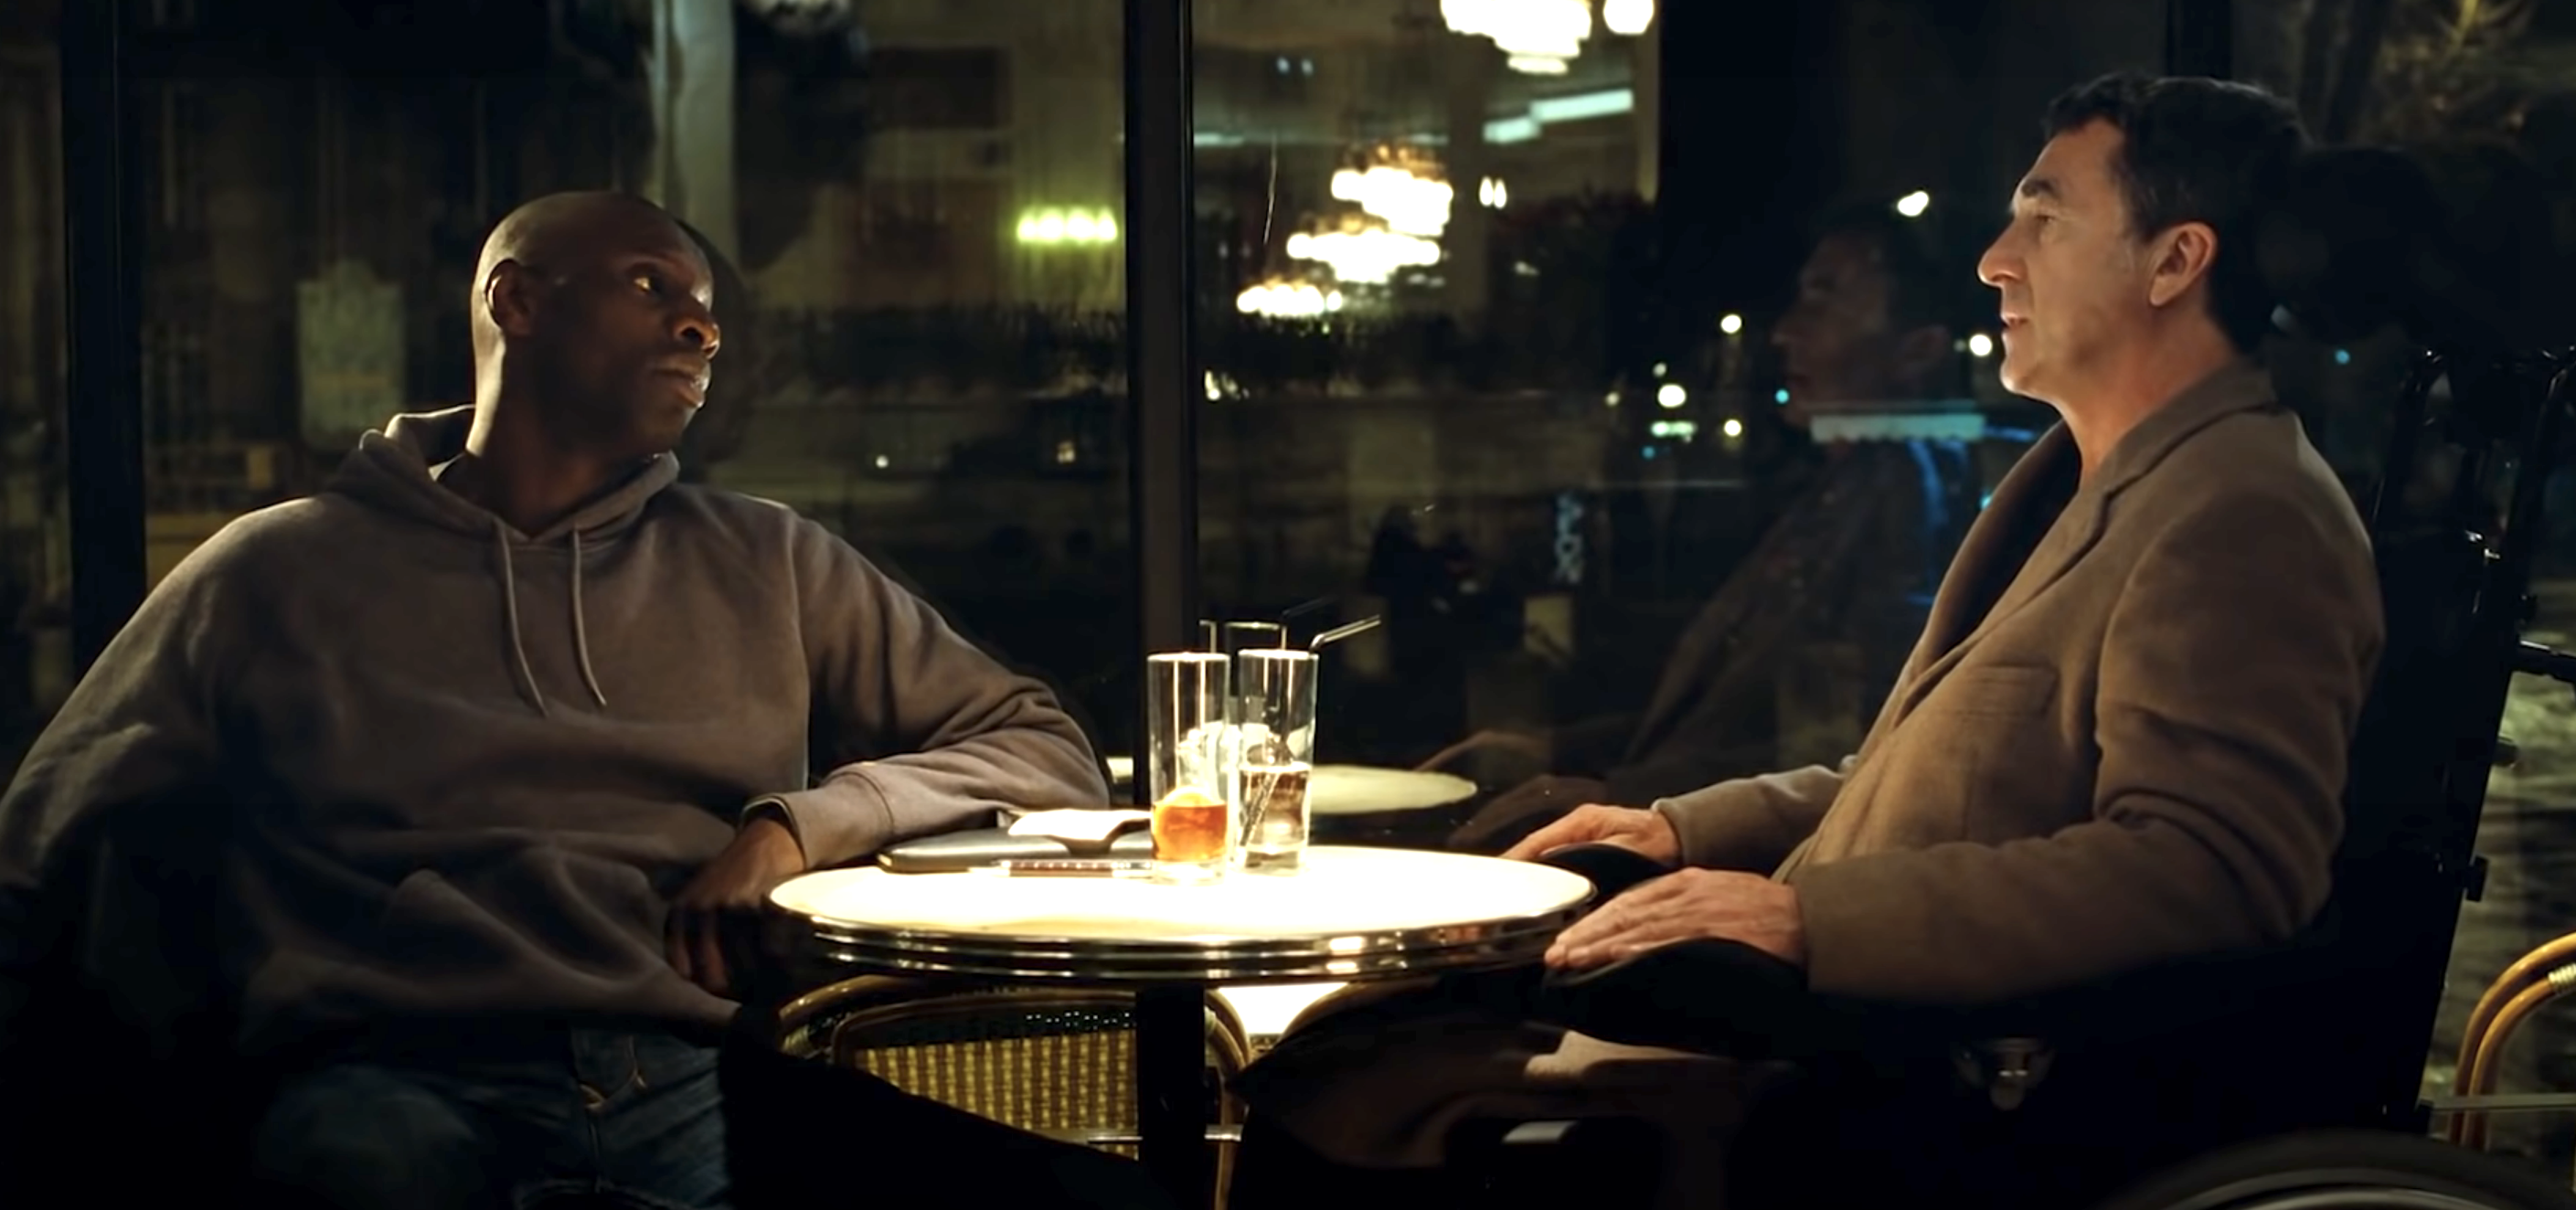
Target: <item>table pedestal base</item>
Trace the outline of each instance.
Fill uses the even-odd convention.
[[[1179,1207],[1211,1205],[1214,1166],[1205,1133],[1213,1117],[1206,1085],[1206,987],[1196,982],[1140,988],[1135,1005],[1136,1070],[1142,1162]]]

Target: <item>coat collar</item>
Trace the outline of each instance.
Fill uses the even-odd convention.
[[[1891,702],[1899,717],[1910,710],[1977,642],[2063,576],[2099,540],[2111,501],[2158,466],[2184,441],[2225,416],[2272,407],[2277,400],[2268,374],[2257,364],[2240,358],[2199,381],[2139,421],[2068,500],[2064,510],[2018,571],[1998,565],[2010,556],[2014,536],[2028,514],[2078,472],[2079,452],[2063,422],[2049,429],[2010,470],[1971,529],[1937,595],[1923,637]],[[1970,630],[1967,612],[1988,595],[1975,590],[2000,574],[2011,583]]]

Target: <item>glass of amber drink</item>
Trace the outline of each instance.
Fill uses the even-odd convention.
[[[1147,777],[1156,880],[1174,883],[1202,883],[1220,878],[1231,863],[1234,835],[1230,660],[1221,653],[1184,652],[1149,655],[1144,689],[1148,696]]]

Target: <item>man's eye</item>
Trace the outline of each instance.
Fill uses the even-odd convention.
[[[658,294],[661,289],[660,280],[657,274],[645,273],[636,275],[632,280],[643,292]]]

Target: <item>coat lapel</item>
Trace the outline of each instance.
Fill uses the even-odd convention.
[[[1923,636],[1909,665],[1913,673],[1957,648],[1976,619],[1969,615],[1979,594],[1973,590],[2001,570],[1997,563],[2009,557],[2015,530],[2022,516],[2039,505],[2038,497],[2075,455],[2072,440],[2062,425],[2051,428],[2010,469],[1970,529],[1936,593]]]
[[[2074,471],[2079,452],[2064,425],[2053,427],[2015,464],[1974,526],[1936,597],[1932,616],[1884,723],[1900,722],[1978,642],[2060,579],[2092,549],[2102,536],[2110,502],[2191,435],[2228,414],[2271,406],[2275,399],[2268,376],[2258,365],[2239,362],[2212,374],[2139,422],[2077,491],[2019,571],[1999,565],[2011,556],[2013,534],[2029,510],[2041,506],[2043,491]],[[2010,582],[1981,619],[1967,616],[1984,594],[1976,590],[1999,575],[2011,575]]]
[[[2019,569],[2007,566],[2020,544],[2015,541],[2033,512],[2045,506],[2046,496],[2073,475],[2078,452],[2063,424],[2050,429],[2012,468],[1973,527],[1936,597],[1924,638],[1896,695],[1891,722],[1906,715],[1982,636],[2067,571],[2098,539],[2102,515],[2099,496],[2080,490]],[[2001,576],[2010,580],[1998,595],[1990,586]],[[1993,602],[1980,617],[1972,612],[1984,601]]]

